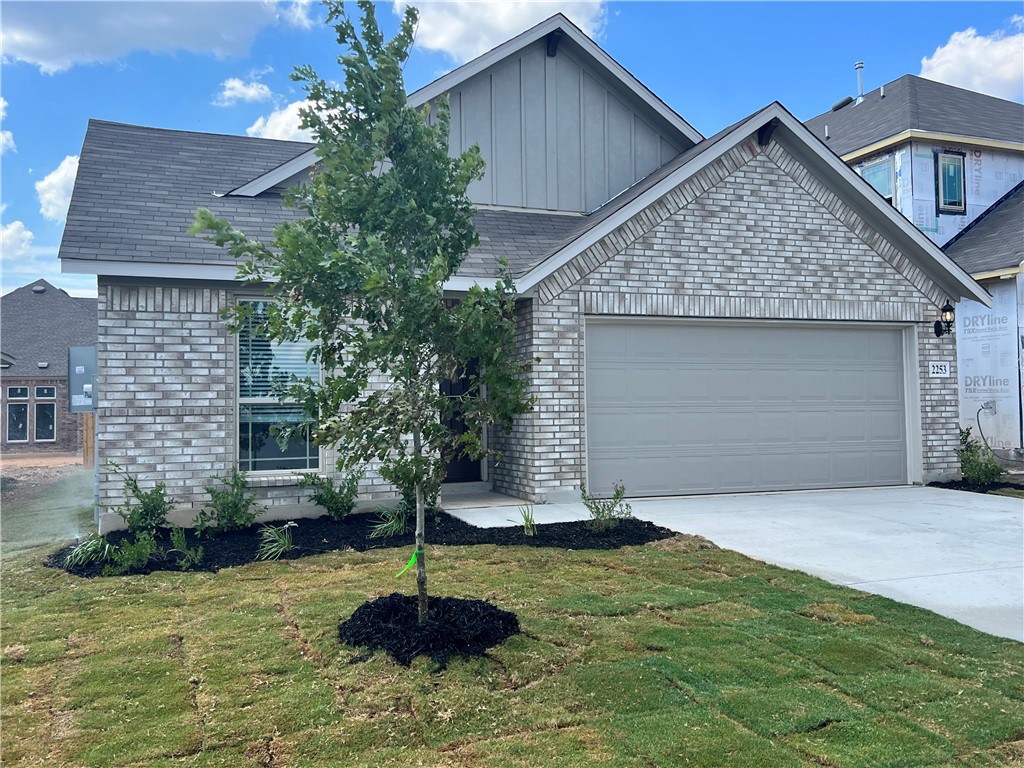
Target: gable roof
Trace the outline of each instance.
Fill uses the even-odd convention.
[[[881,149],[886,145],[925,134],[934,134],[946,140],[974,140],[1024,151],[1024,105],[907,74],[866,94],[862,103],[850,103],[835,111],[826,112],[807,121],[807,128],[837,154],[847,159]],[[827,125],[829,138],[824,139]]]
[[[943,246],[943,251],[969,273],[975,276],[1003,270],[1024,270],[1024,182],[1023,180]]]
[[[12,364],[4,370],[5,377],[63,377],[67,375],[68,346],[89,346],[97,344],[97,300],[70,296],[42,278],[0,297],[0,323],[2,327],[4,359]],[[49,364],[44,368],[39,367],[40,362]]]
[[[414,107],[419,107],[457,87],[471,78],[538,41],[553,34],[570,41],[582,55],[654,112],[677,134],[683,146],[690,146],[703,140],[703,136],[692,126],[562,14],[557,13],[551,17],[408,95],[408,103]],[[316,163],[315,150],[306,154],[292,159],[230,190],[227,195],[257,196]]]

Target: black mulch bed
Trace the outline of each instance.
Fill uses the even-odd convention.
[[[499,644],[520,631],[517,615],[499,608],[486,601],[441,597],[429,598],[426,622],[419,625],[416,597],[394,593],[388,596],[364,603],[349,618],[339,624],[339,639],[343,645],[370,649],[371,653],[360,654],[351,659],[350,664],[366,660],[374,650],[383,650],[404,666],[408,666],[416,655],[427,655],[442,670],[453,656],[483,656],[488,648]]]
[[[1007,489],[1019,491],[1024,491],[1024,483],[1016,481],[1005,481],[988,484],[976,484],[963,480],[951,481],[933,482],[928,484],[929,487],[933,487],[979,493],[985,494],[998,490],[1003,490]]]
[[[594,531],[584,522],[540,524],[534,537],[526,536],[521,527],[479,528],[441,511],[435,516],[428,513],[425,532],[428,545],[453,546],[487,544],[510,546],[517,545],[581,550],[585,549],[608,550],[633,545],[640,545],[674,536],[674,532],[645,521],[630,519],[621,520],[615,528],[601,532]],[[376,514],[355,514],[337,522],[326,516],[314,519],[298,519],[291,531],[294,548],[279,559],[295,559],[337,550],[367,551],[373,549],[413,546],[415,542],[412,532],[385,539],[368,537],[371,528],[380,521]],[[256,562],[261,526],[255,525],[247,529],[198,540],[190,529],[186,531],[189,546],[203,546],[203,561],[194,569],[210,571]],[[90,578],[102,575],[103,565],[94,563],[66,570],[75,575]],[[180,571],[173,556],[164,560],[151,560],[145,573],[161,570]],[[72,547],[66,547],[51,555],[46,562],[49,567],[63,568],[63,560]],[[107,535],[110,543],[119,544],[128,533],[120,531]],[[157,542],[164,550],[171,547],[166,531],[161,532]]]

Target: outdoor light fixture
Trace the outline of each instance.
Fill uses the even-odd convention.
[[[941,319],[934,322],[934,334],[938,337],[951,333],[955,318],[955,311],[948,299],[941,309]]]

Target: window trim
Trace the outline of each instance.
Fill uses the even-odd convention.
[[[56,400],[57,390],[56,386],[34,386],[34,396],[36,400]],[[54,394],[48,395],[40,394],[40,390],[51,390]]]
[[[241,445],[241,409],[247,405],[273,405],[291,402],[265,397],[252,397],[242,398],[241,393],[241,332],[233,334],[235,338],[234,411],[234,465],[248,476],[265,477],[299,476],[311,472],[323,472],[325,464],[325,452],[323,446],[314,445],[309,457],[316,456],[316,467],[292,469],[254,469],[242,470]],[[260,302],[271,303],[276,299],[263,296],[237,295],[234,304],[256,303]],[[322,382],[322,367],[318,365],[318,380]]]
[[[942,149],[934,151],[934,157],[936,205],[936,215],[965,215],[967,203],[966,198],[966,153],[962,151]],[[943,158],[956,158],[960,166],[960,198],[962,202],[960,206],[949,206],[943,204]]]
[[[30,386],[7,386],[7,398],[10,400],[29,400]],[[24,390],[25,394],[23,396],[12,394],[16,390]]]
[[[31,432],[29,421],[30,417],[29,401],[23,401],[19,400],[18,402],[7,402],[5,442],[12,444],[30,443],[29,436]],[[25,439],[11,439],[11,409],[15,407],[21,407],[25,408]]]
[[[48,400],[45,402],[37,402],[33,403],[33,425],[32,434],[34,443],[52,443],[57,441],[57,415],[56,402]],[[42,438],[38,437],[38,427],[39,423],[38,412],[40,407],[49,407],[53,409],[53,437],[49,438]]]
[[[893,207],[897,207],[897,194],[895,164],[895,157],[892,153],[887,155],[865,162],[858,167],[857,173],[880,195]],[[873,187],[864,174],[868,169],[885,164],[889,170],[890,196],[887,197]]]

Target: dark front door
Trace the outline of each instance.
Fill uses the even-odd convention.
[[[450,461],[447,468],[446,482],[452,483],[463,482],[477,482],[481,480],[481,461],[460,454]],[[465,375],[455,380],[446,381],[441,384],[441,394],[450,397],[458,397],[466,394],[469,390],[469,383],[468,376],[476,373],[476,364],[474,360],[470,365]],[[446,423],[454,434],[460,435],[467,431],[467,427],[460,414],[456,412]]]

